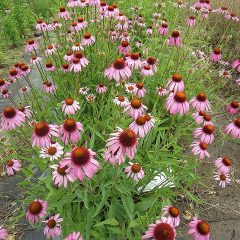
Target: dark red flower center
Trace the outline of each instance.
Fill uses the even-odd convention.
[[[33,39],[29,39],[27,43],[30,45],[34,44],[34,40]]]
[[[8,160],[6,163],[6,164],[8,167],[12,167],[14,164],[13,160]]]
[[[5,83],[6,82],[2,79],[0,79],[0,86],[3,86]]]
[[[89,162],[90,158],[90,153],[88,149],[84,147],[76,147],[76,148],[72,150],[71,154],[72,160],[74,164],[80,166],[85,164]]]
[[[152,68],[150,66],[146,65],[144,67],[145,70],[150,70]]]
[[[214,132],[214,127],[212,125],[206,124],[208,125],[204,125],[202,128],[203,132],[210,135],[211,134]]]
[[[175,101],[180,102],[178,103],[182,103],[186,101],[186,94],[183,92],[176,92],[174,96]]]
[[[16,76],[18,73],[18,71],[14,68],[10,69],[9,72],[10,76]]]
[[[220,177],[219,175],[221,181],[225,181],[227,177],[226,176],[223,172],[221,175],[220,173]]]
[[[112,6],[108,6],[108,11],[113,12],[114,11],[114,7]]]
[[[154,65],[156,63],[157,59],[156,58],[151,56],[151,58],[150,56],[147,60],[147,63],[150,65]]]
[[[222,161],[225,166],[229,166],[228,167],[232,165],[232,160],[226,157],[224,157]]]
[[[140,116],[136,119],[136,123],[141,126],[143,126],[146,122],[147,120],[145,116]]]
[[[73,53],[73,51],[67,51],[66,54],[67,56],[71,56]]]
[[[73,62],[74,64],[78,64],[80,61],[80,59],[75,57],[74,56]]]
[[[64,176],[67,174],[66,171],[68,168],[68,166],[65,166],[61,168],[62,167],[58,166],[57,171],[59,175]]]
[[[136,83],[136,87],[139,89],[143,89],[144,88],[144,84],[140,83]]]
[[[44,122],[40,122],[36,124],[34,128],[34,130],[35,134],[41,137],[45,136],[49,133],[50,129],[50,127]]]
[[[46,63],[46,67],[49,68],[51,68],[53,66],[52,61],[51,63],[50,61]]]
[[[64,7],[60,7],[59,10],[61,12],[65,12],[66,10],[66,8]]]
[[[47,151],[49,155],[50,155],[52,156],[56,154],[57,150],[57,148],[55,147],[49,147]]]
[[[182,81],[182,75],[176,73],[172,75],[172,79],[174,82],[178,82]]]
[[[125,62],[123,58],[118,58],[120,59],[116,59],[113,64],[114,68],[119,69],[120,70],[125,68]]]
[[[50,228],[54,228],[57,224],[55,220],[54,219],[50,219],[47,223],[47,226]]]
[[[197,100],[202,102],[206,101],[206,94],[202,92],[200,92],[196,97]]]
[[[211,116],[206,114],[203,116],[203,119],[206,121],[211,121]]]
[[[239,107],[239,103],[235,100],[231,102],[231,107],[237,109]]]
[[[180,36],[180,33],[176,30],[175,29],[172,33],[172,37],[176,38]]]
[[[42,24],[43,22],[43,20],[42,19],[38,19],[37,22],[38,24]]]
[[[195,20],[195,17],[194,16],[190,16],[189,19],[194,20]]]
[[[206,235],[210,233],[210,228],[209,224],[205,221],[202,221],[197,224],[197,228],[198,232],[202,235]]]
[[[214,48],[214,51],[213,52],[218,55],[219,54],[221,54],[221,49],[219,48]]]
[[[133,53],[130,55],[131,59],[136,60],[138,60],[140,56],[139,55],[138,53]]]
[[[91,38],[91,34],[88,32],[84,34],[84,38],[86,39],[90,39]]]
[[[206,113],[202,111],[199,111],[199,115],[202,116],[204,116]]]
[[[37,215],[41,213],[43,207],[41,203],[42,202],[36,201],[32,202],[29,206],[29,212],[32,214]]]
[[[155,228],[153,234],[155,240],[174,240],[175,238],[174,230],[173,229],[169,224],[165,223],[159,223]]]
[[[76,58],[80,59],[83,58],[83,54],[79,51],[74,54],[75,58]]]
[[[6,107],[3,111],[3,115],[7,118],[13,118],[16,114],[17,113],[15,109],[13,108],[15,107]]]
[[[65,103],[68,105],[72,105],[74,103],[74,99],[72,98],[67,98],[66,100],[65,98]]]
[[[124,102],[125,98],[124,96],[118,96],[118,100],[121,102]]]
[[[140,99],[136,98],[135,98],[131,100],[131,106],[135,109],[137,109],[141,107],[142,103]]]
[[[62,66],[63,69],[68,69],[69,68],[69,64],[68,63],[64,63]]]
[[[208,147],[208,146],[205,142],[201,142],[200,141],[199,146],[202,150],[206,150]]]
[[[80,23],[82,23],[84,20],[84,18],[79,18],[76,20]]]
[[[234,124],[236,127],[240,128],[240,118],[237,118],[234,122]]]
[[[177,217],[181,214],[180,213],[179,209],[173,206],[172,205],[169,209],[169,213],[172,217],[176,218]]]
[[[131,169],[133,173],[137,173],[140,172],[141,168],[141,165],[138,163],[134,163],[131,167]]]
[[[77,22],[72,22],[71,25],[72,27],[76,27],[77,26]]]
[[[135,133],[136,132],[131,131],[133,130],[127,129],[125,130],[120,134],[119,139],[120,143],[125,147],[131,147],[135,145],[137,141],[137,137]]]
[[[77,126],[76,121],[72,119],[69,119],[65,120],[65,121],[63,125],[64,129],[69,132],[74,132],[72,131],[76,130]]]
[[[163,23],[160,25],[164,28],[168,28],[168,24],[167,23]]]
[[[122,47],[126,47],[130,44],[126,41],[122,41],[121,45]]]
[[[145,114],[145,116],[144,116],[146,120],[146,121],[150,121],[151,120],[151,116],[149,114]]]

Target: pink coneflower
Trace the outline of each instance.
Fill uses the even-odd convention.
[[[152,67],[153,66],[148,65],[144,65],[142,69],[141,68],[141,72],[140,72],[142,76],[153,76],[154,75],[154,71]]]
[[[101,1],[99,6],[98,7],[100,14],[104,14],[105,10],[106,12],[107,7],[107,3],[105,1]]]
[[[125,173],[127,173],[127,177],[131,177],[132,179],[136,181],[142,179],[144,176],[144,172],[141,165],[139,163],[135,163],[129,162],[129,166],[124,169]]]
[[[203,125],[213,125],[212,121],[211,120],[211,116],[207,114],[203,115]]]
[[[153,27],[151,26],[149,26],[146,31],[146,35],[152,35],[153,33]]]
[[[46,215],[47,207],[47,201],[42,200],[38,199],[36,199],[30,204],[29,204],[27,212],[26,217],[29,222],[34,224],[35,223],[39,221],[41,219]]]
[[[156,88],[157,92],[159,96],[166,96],[169,92],[169,90],[163,88],[163,87],[160,86]]]
[[[194,6],[196,7],[193,6],[189,8],[192,10],[194,10],[192,11],[198,14],[202,13],[204,10],[204,9],[199,6]]]
[[[65,73],[71,72],[70,71],[70,64],[68,63],[63,63],[61,67],[61,70]]]
[[[7,230],[1,226],[0,227],[0,240],[7,240],[8,236]]]
[[[196,18],[194,16],[190,16],[186,21],[187,26],[192,27],[196,25]]]
[[[235,68],[239,73],[240,71],[240,59],[235,60],[232,64],[232,67]]]
[[[225,173],[229,173],[231,169],[232,164],[232,160],[230,158],[226,157],[221,157],[217,159],[214,162],[215,165],[219,172]]]
[[[125,61],[128,66],[133,69],[140,69],[142,66],[142,62],[140,58],[140,54],[136,53],[132,53],[128,56],[127,56]]]
[[[175,30],[174,30],[171,35],[169,39],[168,40],[168,45],[171,46],[179,46],[183,43],[181,43],[181,39],[179,31]]]
[[[142,47],[142,42],[140,41],[136,41],[135,45],[137,45],[135,46],[139,48]]]
[[[63,167],[60,165],[51,165],[53,166],[49,166],[54,169],[54,170],[52,174],[52,180],[56,186],[61,187],[63,185],[65,189],[67,186],[68,181],[73,182],[76,180],[73,175],[74,174],[71,174],[72,169],[67,166],[67,165]]]
[[[140,98],[143,98],[145,96],[146,90],[144,87],[144,84],[142,83],[137,82],[135,85],[135,88],[133,90],[133,94]]]
[[[148,229],[145,233],[141,238],[142,240],[146,240],[150,239],[155,240],[175,240],[176,238],[176,231],[173,225],[172,224],[172,220],[169,218],[162,217],[159,221],[158,219],[154,224],[149,224]]]
[[[127,156],[132,160],[136,154],[138,142],[137,136],[135,132],[129,129],[122,130],[121,128],[117,128],[116,132],[115,132],[109,135],[111,136],[107,141],[107,147],[109,151],[115,153],[116,151],[118,155]]]
[[[81,44],[83,46],[89,46],[94,44],[95,42],[95,37],[93,36],[88,32],[86,33],[85,33],[82,39]]]
[[[147,108],[144,104],[143,106],[141,99],[137,98],[133,98],[127,106],[126,106],[124,111],[130,112],[129,113],[129,115],[134,119],[135,119],[139,116],[143,114]]]
[[[58,17],[66,20],[70,20],[71,19],[71,15],[70,14],[66,9],[65,7],[60,7],[59,10]]]
[[[130,129],[136,133],[137,134],[142,138],[143,137],[148,133],[150,129],[150,125],[147,122],[147,118],[146,120],[145,115],[143,115],[138,117],[129,125],[129,129]]]
[[[70,27],[70,31],[73,33],[76,33],[80,31],[80,30],[79,26],[77,22],[72,22]]]
[[[190,103],[195,110],[200,111],[211,111],[211,106],[208,100],[207,99],[206,94],[204,92],[200,92],[197,96],[190,100]]]
[[[168,111],[172,114],[175,114],[180,113],[178,114],[183,115],[189,111],[189,103],[187,102],[187,98],[185,93],[183,92],[178,91],[178,92],[170,94],[166,101],[166,107]]]
[[[52,82],[46,81],[48,82],[44,82],[42,86],[44,91],[47,93],[50,93],[51,94],[55,92],[57,88],[57,86],[55,86]]]
[[[92,151],[92,150],[85,147],[76,147],[70,152],[66,153],[66,158],[61,161],[61,165],[62,167],[67,166],[71,167],[73,170],[72,175],[81,181],[83,181],[87,175],[88,178],[92,178],[98,170],[100,166],[99,162],[94,159],[96,153]]]
[[[130,52],[130,46],[128,42],[129,41],[122,41],[119,47],[118,48],[119,53],[121,53],[125,54]]]
[[[76,143],[80,140],[81,134],[81,133],[83,130],[83,126],[80,122],[76,122],[76,121],[70,118],[66,120],[65,120],[63,124],[61,125],[59,129],[60,135],[61,140],[67,145],[69,142]]]
[[[227,104],[226,109],[229,113],[231,115],[233,115],[237,113],[239,109],[240,105],[236,100],[232,101],[231,103]]]
[[[20,171],[21,166],[21,162],[20,161],[15,159],[10,159],[12,160],[8,160],[6,163],[6,171],[9,176],[13,175],[17,172]]]
[[[163,216],[165,215],[169,216],[168,217],[171,221],[172,225],[176,227],[179,226],[180,222],[180,211],[177,207],[170,205],[169,206],[165,206],[163,209]]]
[[[35,22],[37,22],[36,27],[37,30],[40,30],[45,31],[47,26],[47,24],[41,19],[39,19]]]
[[[42,61],[42,58],[35,55],[31,57],[30,62],[31,64],[36,65]]]
[[[170,91],[175,91],[173,92],[180,91],[184,91],[185,85],[182,79],[183,79],[182,75],[181,75],[177,73],[175,73],[175,75],[174,73],[170,79],[169,78],[166,86],[166,88]]]
[[[96,87],[96,92],[100,94],[103,94],[107,92],[107,88],[102,82],[100,85],[99,83]]]
[[[66,240],[83,240],[83,238],[80,233],[81,232],[71,232],[73,233],[69,234],[69,236],[63,239]]]
[[[95,101],[96,95],[92,94],[88,94],[90,95],[85,96],[85,98],[87,101],[87,102],[91,103]]]
[[[100,4],[100,0],[88,0],[89,5],[92,6],[99,6]]]
[[[113,101],[115,105],[123,107],[126,107],[129,103],[129,101],[126,97],[122,96],[119,96],[115,97]]]
[[[44,122],[40,122],[35,124],[34,129],[32,136],[32,146],[45,147],[49,146],[51,143],[51,138],[52,136],[59,137],[59,133],[58,126],[50,124],[50,125]]]
[[[210,228],[209,224],[205,221],[200,220],[195,217],[193,217],[193,219],[188,225],[190,228],[187,233],[188,234],[193,236],[194,240],[209,240],[210,238]]]
[[[195,155],[199,155],[200,160],[202,160],[206,157],[208,157],[209,159],[210,155],[208,151],[207,152],[208,145],[204,142],[202,142],[196,141],[192,143],[191,146],[193,147],[192,150],[193,154]]]
[[[1,92],[3,98],[8,98],[10,96],[11,92],[11,91],[7,89],[3,89]]]
[[[3,109],[3,111],[0,115],[1,117],[1,121],[0,125],[3,130],[11,130],[21,126],[25,121],[25,114],[11,106]]]
[[[178,0],[174,3],[173,4],[174,6],[181,9],[181,8],[185,8],[187,5],[188,4],[184,1],[182,0]]]
[[[163,22],[159,28],[158,30],[159,34],[163,36],[167,35],[169,30],[168,25],[166,22]]]
[[[20,67],[20,72],[21,76],[25,76],[29,74],[31,72],[31,68],[26,65],[27,64],[22,64]]]
[[[89,88],[87,87],[82,87],[79,89],[79,93],[82,95],[87,95],[89,91]]]
[[[216,62],[220,61],[222,57],[221,50],[220,48],[215,48],[211,54],[210,55],[210,60],[214,62]]]
[[[224,172],[218,172],[220,171],[214,173],[214,179],[219,182],[219,186],[223,188],[225,188],[227,184],[229,184],[231,181],[230,175],[229,174]]]
[[[238,138],[240,138],[240,117],[236,119],[231,123],[227,125],[225,131],[227,134],[231,134],[233,138],[233,139]]]
[[[72,45],[72,50],[75,51],[79,51],[83,50],[83,48],[79,42],[75,42],[73,46]]]
[[[192,115],[194,119],[197,124],[203,123],[204,121],[203,117],[207,114],[206,113],[202,111],[198,111],[200,112],[193,113]]]
[[[64,60],[70,62],[73,60],[74,56],[73,51],[67,51],[65,55],[64,56]]]
[[[43,158],[49,158],[50,160],[51,161],[59,159],[64,153],[63,149],[64,149],[59,143],[55,142],[51,142],[48,146],[41,149],[40,153],[40,157]]]
[[[232,13],[228,13],[230,14],[226,14],[225,17],[227,19],[234,21],[239,22],[240,19],[238,18],[236,14]]]
[[[21,69],[18,69],[14,67],[15,68],[11,68],[9,71],[8,79],[9,78],[11,80],[15,80],[21,77],[20,70]]]
[[[73,98],[69,98],[65,99],[62,103],[62,112],[65,114],[70,114],[74,115],[77,111],[79,108],[80,110],[79,102],[75,101]]]
[[[122,58],[117,58],[110,66],[110,67],[105,70],[104,75],[106,77],[110,80],[116,80],[114,81],[118,82],[122,79],[123,80],[125,80],[131,77],[132,73],[131,69],[127,66],[124,59]]]
[[[80,3],[79,5],[80,1],[81,0],[69,0],[67,4],[67,6],[72,8],[75,7],[79,7]]]
[[[103,155],[104,159],[113,165],[119,165],[125,162],[125,156],[123,156],[121,150],[120,152],[118,148],[116,151],[112,151],[108,149],[106,149]]]
[[[38,50],[39,45],[38,45],[37,41],[36,41],[33,39],[29,39],[27,42],[25,49],[25,52],[30,52]]]
[[[79,18],[77,19],[78,25],[79,30],[82,30],[88,26],[88,22],[83,19],[85,18]]]
[[[48,61],[45,65],[45,70],[51,72],[55,71],[56,68],[55,67],[51,61]]]
[[[208,125],[203,125],[203,127],[195,129],[194,132],[194,136],[195,138],[200,137],[201,142],[205,142],[207,144],[211,144],[213,142],[214,138],[214,132],[215,130],[213,125],[207,124]]]
[[[146,127],[150,129],[149,130],[155,126],[155,120],[152,115],[148,114],[145,114],[144,116],[147,122],[145,123],[149,126]]]
[[[50,45],[46,47],[48,48],[45,50],[45,53],[50,56],[54,54],[57,50],[56,46],[54,45]]]
[[[55,216],[51,216],[48,220],[43,221],[43,223],[46,223],[46,225],[44,229],[44,236],[45,234],[47,238],[55,238],[61,235],[62,230],[61,227],[60,222],[64,221],[63,220],[63,218],[59,218],[60,216],[60,214],[56,214]]]
[[[232,77],[230,71],[224,69],[220,71],[219,72],[219,76],[221,76],[225,78],[231,78]]]
[[[154,73],[156,73],[157,69],[157,64],[156,66],[157,59],[156,58],[151,56],[150,58],[149,56],[147,60],[143,62],[145,65],[151,66]]]
[[[70,71],[73,71],[75,73],[80,72],[82,70],[82,66],[80,62],[80,60],[81,59],[77,58],[74,57],[70,66]]]
[[[32,117],[32,111],[30,109],[32,108],[30,106],[27,106],[23,107],[19,107],[18,110],[22,112],[23,114],[24,112],[25,117],[28,118],[28,119]]]
[[[9,86],[9,83],[8,82],[3,80],[4,79],[0,79],[0,92],[5,89]]]

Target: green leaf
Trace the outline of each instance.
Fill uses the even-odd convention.
[[[95,227],[99,227],[104,225],[117,226],[119,224],[117,220],[115,218],[112,218],[108,219],[96,224]]]
[[[134,219],[133,214],[135,207],[134,202],[132,198],[133,197],[122,195],[121,197],[123,205],[127,213],[127,214],[132,221]]]

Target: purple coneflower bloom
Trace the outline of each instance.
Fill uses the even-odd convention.
[[[131,177],[132,179],[136,181],[142,179],[144,176],[144,172],[141,165],[139,163],[135,163],[129,162],[129,166],[126,167],[125,170],[124,170],[127,175],[127,177]]]
[[[1,226],[0,227],[0,240],[7,240],[8,236],[7,230]]]
[[[163,216],[167,215],[169,217],[167,218],[171,220],[172,225],[176,227],[179,226],[180,222],[180,211],[177,207],[170,205],[163,207]]]
[[[47,238],[55,238],[61,235],[62,231],[60,223],[61,222],[63,221],[63,218],[59,218],[60,216],[60,214],[56,214],[55,216],[51,216],[48,220],[43,221],[43,223],[46,223],[46,225],[44,229],[44,236],[45,234]]]
[[[210,238],[210,228],[209,224],[205,221],[200,220],[195,217],[193,217],[193,219],[188,225],[190,228],[187,233],[187,234],[192,235],[193,239],[196,240],[209,240]]]
[[[73,233],[69,234],[69,236],[63,239],[66,240],[83,240],[83,238],[80,233],[81,232],[71,232]]]
[[[231,180],[229,173],[221,172],[217,171],[219,172],[215,172],[214,175],[214,179],[217,181],[219,181],[219,186],[223,188],[225,188],[227,184],[228,184],[232,181]]]
[[[207,124],[208,125],[203,125],[203,127],[195,129],[194,132],[194,136],[195,138],[200,137],[201,142],[205,142],[207,144],[211,144],[213,142],[214,138],[214,132],[215,130],[213,125]]]
[[[27,212],[26,217],[29,222],[33,224],[37,222],[41,219],[46,215],[47,207],[47,201],[42,200],[38,199],[36,199],[30,204],[29,204]]]
[[[231,169],[232,164],[232,160],[227,157],[221,157],[217,159],[214,162],[214,163],[218,170],[218,172],[227,173],[229,173]]]
[[[211,54],[210,55],[210,60],[214,62],[216,62],[220,61],[222,57],[221,50],[220,48],[215,48]]]
[[[65,114],[70,114],[74,115],[77,111],[79,108],[80,110],[79,102],[78,102],[72,98],[69,98],[65,99],[62,103],[62,112]]]
[[[227,134],[231,134],[233,138],[233,139],[240,138],[240,117],[236,119],[231,123],[227,125],[225,131]]]
[[[231,115],[233,115],[237,113],[239,109],[240,103],[239,105],[238,101],[235,100],[231,102],[232,103],[227,104],[226,109],[229,113]]]
[[[130,102],[125,108],[124,111],[130,112],[129,113],[129,115],[134,119],[135,119],[139,116],[143,114],[147,108],[144,104],[143,106],[141,99],[137,98],[133,98]]]
[[[168,40],[168,45],[171,46],[180,46],[181,44],[181,39],[179,31],[175,30],[174,30],[171,35],[169,39]]]
[[[6,163],[6,171],[9,176],[13,175],[17,172],[20,171],[21,166],[21,162],[20,161],[15,159],[10,159],[12,160],[8,160]]]
[[[183,79],[182,75],[181,75],[177,73],[175,73],[175,75],[174,73],[170,79],[169,78],[166,86],[166,87],[169,91],[174,92],[180,91],[184,91],[185,85],[182,79]]]
[[[193,154],[195,155],[199,155],[200,160],[202,160],[206,157],[208,157],[209,159],[210,155],[208,151],[207,152],[208,145],[204,142],[202,142],[196,141],[192,143],[191,146],[193,147],[192,150]]]
[[[207,99],[206,94],[204,92],[200,92],[197,96],[190,100],[190,103],[195,110],[198,111],[211,111],[211,106],[208,100]]]

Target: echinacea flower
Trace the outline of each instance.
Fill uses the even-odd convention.
[[[166,96],[169,92],[169,90],[165,89],[161,86],[157,87],[156,89],[159,96]]]
[[[102,82],[100,85],[99,83],[96,87],[96,92],[100,94],[103,94],[107,92],[107,88]]]
[[[15,68],[11,68],[10,70],[9,68],[9,73],[8,78],[11,80],[15,80],[21,77],[20,73],[20,69]]]
[[[127,106],[126,106],[124,110],[125,112],[129,112],[129,115],[134,119],[135,119],[139,116],[143,114],[147,108],[146,106],[142,104],[142,100],[138,98],[133,98]]]
[[[150,239],[155,240],[175,240],[176,238],[176,231],[173,225],[172,224],[172,220],[169,218],[162,217],[159,221],[158,219],[154,224],[149,224],[148,229],[145,233],[141,238],[141,240],[146,240]]]
[[[190,103],[195,110],[198,111],[211,111],[211,106],[208,100],[207,101],[207,97],[205,93],[204,92],[200,92],[197,96],[190,100]]]
[[[237,113],[239,109],[240,105],[238,102],[238,101],[235,100],[231,102],[232,103],[227,104],[226,109],[228,111],[230,115],[233,115]]]
[[[144,172],[141,165],[139,163],[135,163],[129,162],[129,166],[124,169],[126,170],[124,170],[127,175],[127,177],[131,177],[132,179],[136,181],[142,179],[144,176]]]
[[[239,73],[240,71],[240,59],[235,60],[232,64],[232,67],[235,68]]]
[[[178,113],[181,115],[183,115],[189,111],[189,103],[187,102],[187,98],[185,93],[183,92],[177,91],[179,92],[171,93],[169,96],[166,101],[166,107],[170,114],[174,114],[174,115]]]
[[[129,44],[128,41],[122,41],[119,47],[118,48],[119,53],[124,53],[122,54],[129,53],[130,52],[130,48],[131,49]]]
[[[232,77],[230,71],[224,69],[219,72],[219,76],[221,76],[225,78],[231,78]]]
[[[42,61],[42,58],[38,56],[35,55],[31,57],[30,62],[31,64],[36,65]]]
[[[70,114],[74,115],[77,111],[78,110],[80,109],[79,102],[78,102],[72,98],[66,98],[62,103],[62,112],[65,114]]]
[[[129,103],[129,101],[126,97],[122,96],[119,96],[115,97],[113,101],[115,105],[123,107],[126,107]]]
[[[85,33],[82,39],[81,44],[83,46],[90,46],[94,44],[95,42],[95,37],[93,36],[88,32],[86,33]]]
[[[96,95],[92,94],[87,95],[85,98],[87,101],[87,102],[91,103],[95,101]]]
[[[9,98],[9,97],[11,93],[11,91],[7,89],[3,89],[1,92],[3,98]]]
[[[144,65],[142,69],[141,68],[141,72],[140,72],[142,76],[153,76],[154,74],[154,72],[152,66],[148,65]]]
[[[8,160],[6,163],[6,171],[9,176],[13,175],[17,172],[20,171],[21,166],[21,162],[20,161],[15,159],[10,159],[12,160]]]
[[[63,221],[63,218],[60,218],[60,214],[55,214],[57,215],[52,216],[47,220],[43,221],[41,221],[47,225],[44,228],[44,236],[45,234],[47,238],[55,238],[61,235],[62,231],[60,223],[61,222]]]
[[[179,226],[180,222],[180,211],[177,207],[170,205],[163,207],[163,216],[167,215],[168,217],[171,221],[172,225],[176,227]]]
[[[72,47],[72,51],[79,51],[83,50],[83,47],[82,47],[80,42],[75,42],[73,46]]]
[[[89,91],[89,88],[87,87],[82,87],[79,89],[79,93],[83,95],[87,95]]]
[[[61,140],[67,145],[69,142],[76,143],[80,140],[81,134],[81,133],[83,130],[83,126],[80,122],[76,122],[74,119],[68,118],[70,119],[66,119],[63,124],[59,127],[59,131]]]
[[[61,161],[61,167],[69,166],[73,170],[72,172],[73,176],[81,181],[83,181],[87,175],[88,178],[93,178],[100,166],[99,162],[95,160],[94,156],[95,158],[96,153],[92,151],[92,150],[85,147],[76,147],[70,152],[66,153],[66,157]]]
[[[56,68],[55,67],[51,61],[48,61],[45,65],[45,70],[49,72],[51,72],[55,71]]]
[[[8,236],[7,230],[4,228],[2,227],[4,226],[0,226],[0,240],[7,240]]]
[[[40,157],[43,158],[49,158],[51,161],[59,159],[64,153],[63,149],[64,149],[59,143],[55,142],[51,142],[49,145],[41,149],[40,153]]]
[[[193,219],[188,225],[190,228],[187,233],[187,234],[192,235],[193,239],[196,240],[209,240],[210,238],[210,227],[208,223],[208,222],[200,220],[195,217],[193,217]]]
[[[157,64],[157,58],[156,58],[152,56],[148,57],[148,59],[142,63],[145,65],[151,66],[152,69],[155,74],[157,71],[157,67],[156,62]]]
[[[158,30],[159,34],[163,36],[167,35],[169,30],[168,25],[166,22],[163,22],[159,28]]]
[[[127,66],[124,59],[122,58],[117,58],[110,67],[105,70],[104,75],[106,77],[110,80],[116,80],[114,81],[118,82],[122,79],[123,80],[125,80],[131,77],[132,73],[131,69]]]
[[[174,30],[171,35],[169,39],[168,40],[168,45],[171,46],[175,46],[177,47],[181,45],[182,44],[180,35],[179,31],[175,30]]]
[[[136,53],[132,53],[128,56],[127,56],[125,61],[128,66],[133,69],[140,69],[142,66],[142,62],[140,58],[140,54]]]
[[[225,131],[227,134],[231,134],[233,138],[233,139],[240,138],[240,117],[236,119],[231,123],[226,126]]]
[[[21,126],[25,121],[25,114],[17,109],[11,106],[4,108],[2,113],[0,114],[1,118],[1,120],[0,125],[3,130],[11,130]]]
[[[206,157],[208,157],[209,159],[210,155],[208,151],[207,152],[208,145],[204,142],[195,141],[191,144],[192,148],[193,146],[192,151],[194,155],[199,155],[200,160],[202,160]]]
[[[25,52],[28,52],[37,51],[39,46],[37,42],[38,41],[36,41],[33,39],[29,39],[27,42],[25,49]]]
[[[145,115],[143,115],[138,117],[129,125],[129,129],[131,129],[132,130],[142,138],[149,132],[150,128],[149,124],[147,122],[147,118],[146,120]]]
[[[47,210],[47,201],[42,200],[38,199],[35,200],[29,204],[27,212],[26,217],[29,222],[34,224],[35,223],[39,221],[39,220],[44,218],[46,214]]]
[[[79,57],[74,57],[70,66],[70,71],[72,71],[76,73],[77,72],[79,72],[89,64],[89,61],[84,57],[82,53],[78,52],[78,55],[77,56]],[[76,54],[74,55],[76,56]]]
[[[203,117],[207,114],[206,113],[202,111],[198,111],[200,112],[193,113],[192,115],[196,123],[199,124],[203,123],[204,121]]]
[[[190,16],[186,21],[187,26],[192,27],[196,25],[196,18],[194,16]]]
[[[72,173],[71,174],[72,169],[66,165],[67,166],[62,167],[61,164],[59,165],[55,165],[49,166],[54,169],[53,173],[52,174],[52,179],[55,185],[59,187],[64,186],[65,189],[67,186],[68,181],[73,182],[75,181],[75,178]]]
[[[82,30],[88,26],[88,22],[83,19],[85,18],[79,18],[77,19],[78,25],[79,30]]]
[[[50,145],[52,136],[59,137],[59,133],[58,126],[50,124],[48,124],[45,122],[40,122],[35,124],[32,136],[32,146],[42,147],[46,147]]]
[[[25,117],[29,119],[30,118],[32,117],[32,111],[29,109],[32,107],[28,106],[24,106],[26,107],[19,107],[18,110],[22,112],[23,114],[24,112]]]
[[[140,98],[143,98],[145,96],[146,90],[144,87],[144,84],[139,82],[138,81],[135,85],[134,89],[133,90],[133,94]]]
[[[59,13],[58,14],[59,18],[61,18],[67,20],[71,19],[71,15],[70,14],[66,9],[65,7],[60,7],[59,9]]]
[[[203,142],[207,144],[211,144],[213,142],[214,138],[214,132],[215,130],[213,125],[207,124],[208,125],[203,125],[203,127],[195,129],[194,132],[194,136],[195,138],[200,137],[201,142]]]
[[[219,173],[220,172],[225,173],[229,173],[231,169],[232,164],[232,160],[230,158],[226,157],[221,157],[217,159],[214,162],[215,165]]]
[[[8,82],[3,80],[4,79],[0,79],[0,92],[8,87],[9,83]]]
[[[70,50],[69,52],[68,50],[64,56],[64,60],[70,62],[73,60],[74,56],[73,51]]]
[[[57,86],[55,86],[52,82],[46,81],[48,82],[44,82],[42,86],[44,91],[47,93],[51,94],[55,92],[57,90]]]
[[[170,79],[169,78],[166,86],[166,88],[170,91],[175,91],[173,92],[180,91],[180,92],[184,91],[185,85],[182,79],[183,79],[182,75],[181,75],[177,73],[175,73],[175,75],[174,73]]]
[[[221,50],[220,48],[214,48],[213,52],[210,54],[210,60],[214,62],[216,62],[220,61],[222,57]]]
[[[80,233],[81,232],[72,232],[72,233],[68,235],[69,236],[63,239],[65,240],[83,240],[83,238]]]
[[[125,156],[122,155],[121,150],[120,152],[118,148],[116,151],[111,151],[113,150],[106,149],[103,155],[103,156],[105,160],[113,165],[119,165],[125,162]]]
[[[110,134],[110,138],[107,141],[107,146],[108,150],[114,153],[117,152],[118,155],[127,156],[132,160],[136,154],[138,142],[137,136],[135,132],[129,129],[126,129],[124,130],[120,128],[117,128],[116,132]]]
[[[222,172],[218,171],[219,172],[215,172],[214,175],[214,179],[219,182],[219,186],[223,188],[225,188],[227,184],[228,184],[232,181],[231,180],[229,173]]]

